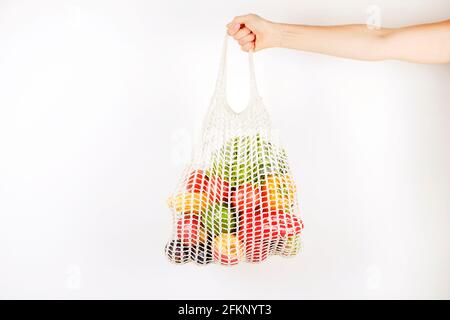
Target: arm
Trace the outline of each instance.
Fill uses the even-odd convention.
[[[450,63],[450,20],[434,23],[411,26],[393,29],[370,29],[365,25],[319,26],[311,26],[275,23],[266,20],[254,15],[248,15],[235,18],[228,26],[228,33],[238,40],[244,51],[253,50],[257,51],[265,48],[280,47],[319,53],[353,59],[366,60],[374,60],[395,59],[421,63]]]

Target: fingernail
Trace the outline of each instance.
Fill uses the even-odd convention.
[[[232,26],[232,30],[235,30],[239,29],[240,25],[241,24],[235,24]]]

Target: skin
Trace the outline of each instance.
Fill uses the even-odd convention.
[[[390,59],[421,63],[450,63],[450,20],[433,23],[415,25],[398,28],[370,28],[366,25],[313,26],[277,23],[264,19],[254,14],[235,17],[227,26],[228,34],[237,40],[243,51],[257,51],[268,48],[280,47],[323,54],[352,59],[374,61]]]

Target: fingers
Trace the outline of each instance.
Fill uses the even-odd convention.
[[[233,25],[232,27],[228,29],[228,34],[232,36],[236,40],[237,40],[242,50],[247,52],[250,50],[254,49],[254,42],[256,38],[255,34],[251,32],[252,31],[245,27],[238,29],[240,28],[233,28]]]
[[[238,16],[234,17],[232,21],[231,22],[227,24],[228,33],[230,36],[234,36],[237,32],[241,30],[242,27],[246,27],[246,24],[250,23],[251,21],[255,19],[256,15],[252,14],[247,14],[249,15]],[[241,34],[239,38],[234,38],[237,40],[241,38]],[[247,34],[242,34],[243,37]]]
[[[249,33],[249,34],[243,37],[238,40],[238,43],[242,46],[250,42],[253,42],[255,39],[255,35],[253,33]]]
[[[254,42],[249,42],[241,46],[241,50],[246,51],[244,52],[254,51]]]
[[[240,45],[242,50],[247,52],[255,49],[255,41],[256,37],[254,32],[248,27],[247,28],[247,23],[251,22],[250,20],[258,16],[250,14],[251,15],[239,16],[235,17],[231,22],[226,25],[228,34],[238,41],[239,45]]]
[[[228,34],[231,36],[233,36],[240,30],[241,26],[239,23],[234,23],[232,22],[227,25],[228,30]]]
[[[251,33],[251,30],[245,27],[242,28],[233,35],[233,37],[235,40],[239,40],[245,37]]]

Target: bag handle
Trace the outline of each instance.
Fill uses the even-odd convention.
[[[220,96],[226,100],[226,96],[227,72],[226,73],[227,60],[228,34],[225,34],[221,59],[218,76],[216,83],[215,95]],[[250,101],[260,99],[260,97],[257,88],[255,74],[253,56],[253,52],[249,51],[248,55],[250,88]]]

